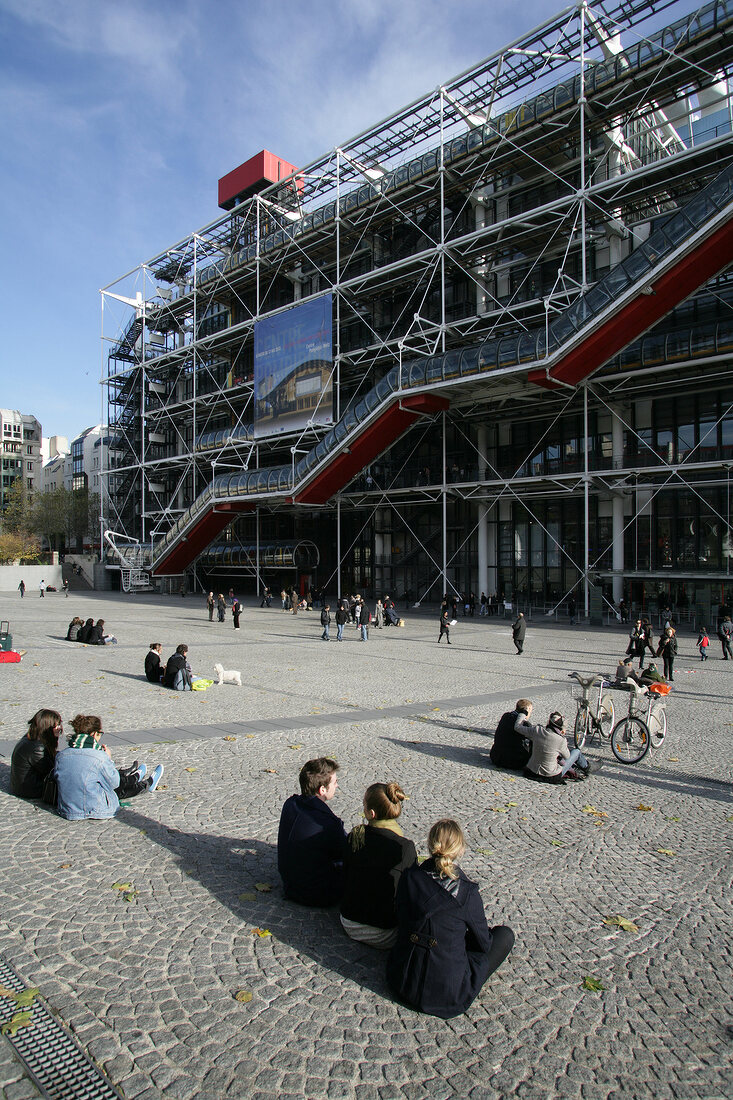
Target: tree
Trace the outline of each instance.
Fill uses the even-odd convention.
[[[22,477],[16,477],[6,495],[6,501],[2,517],[2,529],[4,533],[31,533],[34,529],[33,504],[33,495],[26,487]]]
[[[24,532],[8,532],[0,535],[0,564],[6,564],[21,560],[30,563],[38,560],[41,555],[41,549],[39,540],[35,535]]]

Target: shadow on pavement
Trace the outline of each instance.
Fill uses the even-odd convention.
[[[488,752],[472,747],[461,747],[416,740],[405,740],[389,737],[383,739],[404,749],[416,751],[422,754],[444,759],[474,767],[488,767],[494,768],[489,759]]]
[[[340,977],[351,980],[391,1001],[384,977],[386,953],[350,940],[343,931],[337,909],[314,909],[300,906],[284,899],[277,867],[276,846],[251,837],[191,833],[165,826],[133,809],[122,808],[117,819],[133,828],[144,829],[146,837],[169,851],[177,862],[181,874],[199,883],[240,921],[244,929],[268,929],[275,940],[310,958],[325,970],[335,971]],[[264,892],[257,889],[257,883],[270,885],[272,890]]]

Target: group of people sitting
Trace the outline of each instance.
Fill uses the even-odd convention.
[[[491,973],[499,967],[514,946],[514,934],[508,926],[488,927],[477,884],[466,877],[458,863],[466,848],[462,830],[456,821],[444,818],[433,825],[428,836],[429,859],[419,865],[414,843],[404,835],[398,821],[406,795],[397,783],[374,783],[367,788],[363,802],[366,824],[357,826],[347,835],[342,822],[328,806],[337,791],[338,764],[327,756],[307,761],[299,773],[300,794],[289,797],[282,808],[278,836],[278,865],[286,898],[308,907],[324,907],[340,904],[341,923],[346,934],[353,939],[388,952],[386,978],[396,998],[417,1010],[447,1019],[466,1011]]]
[[[117,638],[105,631],[105,620],[100,619],[95,623],[93,618],[88,618],[86,622],[79,617],[74,617],[68,626],[66,640],[74,641],[85,644],[94,645],[117,644]]]
[[[23,799],[40,799],[54,807],[61,816],[70,820],[90,818],[104,819],[113,817],[120,805],[120,801],[157,788],[163,773],[163,765],[158,765],[148,776],[146,765],[137,761],[125,768],[115,768],[109,749],[102,741],[102,724],[99,716],[77,715],[71,722],[73,732],[67,736],[67,747],[59,748],[63,732],[63,722],[59,712],[42,708],[29,720],[27,734],[17,742],[12,753],[10,777],[11,793]]]
[[[489,754],[492,762],[497,767],[505,770],[520,771],[526,778],[544,783],[563,785],[570,781],[583,781],[591,774],[591,763],[577,748],[570,751],[566,737],[565,720],[560,712],[554,711],[549,715],[546,725],[534,724],[529,721],[533,708],[531,700],[523,698],[518,700],[514,710],[503,715],[496,727],[493,744]]]
[[[192,670],[187,659],[188,647],[184,644],[179,644],[164,666],[161,661],[162,643],[154,642],[149,644],[149,649],[145,659],[145,675],[147,680],[152,683],[176,690],[192,690],[193,680]]]

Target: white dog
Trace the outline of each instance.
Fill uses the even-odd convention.
[[[240,687],[242,686],[241,675],[240,671],[230,670],[225,670],[221,664],[216,663],[213,667],[218,677],[217,686],[221,686],[225,682],[235,684]]]

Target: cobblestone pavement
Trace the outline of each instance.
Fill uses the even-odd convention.
[[[690,634],[682,633],[666,742],[639,766],[618,765],[606,746],[593,752],[601,767],[590,781],[552,790],[494,770],[487,757],[496,720],[522,694],[534,699],[540,718],[556,707],[573,717],[567,672],[612,670],[625,646],[624,631],[530,622],[524,656],[515,656],[507,621],[460,619],[448,647],[437,648],[437,618],[409,613],[405,629],[372,630],[366,645],[350,627],[342,644],[321,642],[318,616],[246,607],[240,633],[208,620],[199,600],[93,594],[20,600],[0,593],[0,613],[27,654],[20,666],[0,666],[0,951],[30,986],[34,985],[125,1097],[383,1100],[460,1098],[665,1098],[721,1100],[733,1091],[733,968],[731,964],[731,840],[733,828],[730,666],[714,655],[702,666]],[[402,825],[424,855],[427,829],[441,815],[457,817],[470,844],[462,867],[479,882],[490,923],[509,923],[518,944],[466,1015],[447,1022],[393,1004],[384,983],[384,956],[343,936],[336,911],[310,912],[283,900],[274,850],[280,805],[295,788],[302,761],[325,752],[342,762],[335,808],[349,827],[358,822],[363,790],[373,780],[396,778],[409,794]],[[130,802],[114,820],[71,823],[8,794],[9,753],[31,714],[41,706],[102,715],[116,761],[164,762],[163,786]],[[215,660],[242,671],[243,688],[225,685],[202,693],[167,693],[140,678],[147,643],[159,639],[166,655],[186,640],[195,672],[206,676]],[[104,617],[121,644],[102,649],[62,641],[71,613]],[[0,1097],[16,1100],[37,1095],[3,1038],[0,1044]],[[637,932],[603,923],[616,915],[630,919]],[[600,980],[602,991],[582,988],[586,976]],[[130,902],[113,884],[130,882]]]

